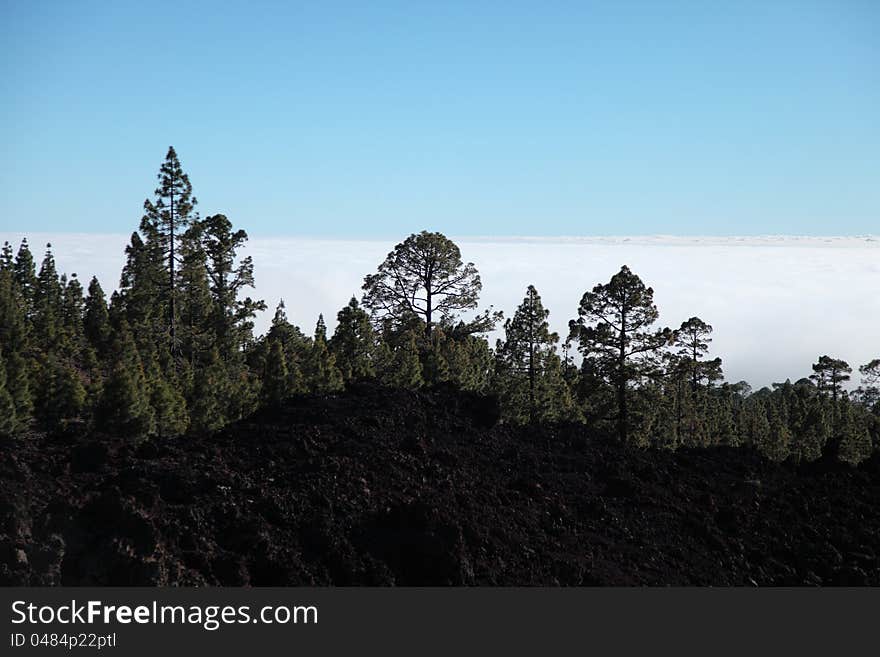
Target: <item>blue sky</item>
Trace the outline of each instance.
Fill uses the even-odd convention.
[[[5,230],[127,232],[135,228],[167,147],[173,143],[193,183],[203,215],[221,211],[252,234],[395,238],[426,227],[453,235],[791,234],[834,235],[880,234],[880,4],[874,0],[695,2],[360,2],[264,3],[54,2],[0,0],[0,227]]]

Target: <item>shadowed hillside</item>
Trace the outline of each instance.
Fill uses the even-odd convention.
[[[771,463],[745,447],[670,451],[628,449],[610,438],[587,436],[581,426],[515,428],[495,423],[499,412],[493,400],[454,392],[393,392],[377,387],[358,386],[337,396],[295,398],[276,411],[264,410],[215,434],[182,439],[155,439],[135,445],[119,436],[29,435],[4,440],[0,453],[0,584],[277,585],[314,584],[481,585],[705,584],[720,585],[880,584],[880,472],[876,455],[857,469],[842,464],[824,472]]]

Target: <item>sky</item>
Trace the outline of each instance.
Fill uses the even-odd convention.
[[[494,2],[168,2],[0,1],[0,231],[125,233],[135,229],[168,145],[174,145],[194,186],[202,216],[221,211],[254,236],[396,239],[425,228],[456,236],[569,235],[859,235],[880,234],[880,2],[873,0],[695,2]]]

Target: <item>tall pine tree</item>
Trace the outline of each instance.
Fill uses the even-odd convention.
[[[193,222],[199,220],[195,208],[197,201],[192,192],[192,186],[187,175],[183,170],[173,145],[168,151],[158,174],[159,185],[155,190],[155,199],[144,201],[144,213],[140,228],[141,232],[146,238],[147,251],[151,260],[164,259],[166,276],[164,284],[154,281],[158,285],[160,296],[166,307],[166,322],[169,351],[176,356],[179,348],[177,332],[177,272],[179,260],[179,240]]]
[[[568,386],[562,377],[561,361],[556,353],[556,345],[560,337],[549,329],[549,311],[544,308],[539,294],[534,286],[529,285],[525,297],[513,316],[504,323],[505,340],[499,340],[496,349],[496,383],[501,394],[502,409],[506,416],[516,422],[560,419],[571,413],[573,404]]]
[[[578,310],[579,318],[570,322],[571,336],[579,341],[579,346],[586,359],[592,360],[600,374],[615,388],[617,405],[617,433],[621,441],[626,441],[630,429],[629,404],[630,388],[643,378],[657,376],[661,351],[670,341],[673,333],[667,328],[656,330],[651,328],[660,315],[653,301],[653,289],[646,286],[638,276],[624,266],[607,284],[600,284],[584,294]]]
[[[326,328],[323,317],[319,315],[311,350],[306,366],[306,370],[309,389],[313,392],[321,394],[336,392],[342,389],[344,385],[342,374],[336,366],[336,359],[327,347]]]
[[[329,342],[329,348],[333,356],[346,384],[375,377],[374,354],[376,346],[376,339],[371,325],[369,316],[359,305],[353,296],[346,307],[341,309],[337,315],[338,324]]]

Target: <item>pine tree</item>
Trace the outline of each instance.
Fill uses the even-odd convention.
[[[105,356],[109,347],[111,329],[108,310],[105,295],[97,278],[93,277],[89,283],[88,294],[84,302],[83,321],[83,328],[85,336],[89,343],[101,357]]]
[[[798,429],[794,434],[792,444],[792,454],[795,460],[806,462],[815,460],[820,457],[824,446],[831,434],[832,430],[826,407],[821,397],[814,396],[806,402],[802,421]]]
[[[677,369],[684,370],[678,374],[685,374],[690,381],[690,391],[688,429],[692,445],[707,445],[710,438],[706,431],[706,421],[712,419],[707,417],[705,411],[701,412],[701,403],[703,380],[708,385],[723,377],[720,357],[706,362],[704,357],[712,340],[711,335],[713,328],[698,317],[692,317],[681,324],[680,328],[674,333],[674,345],[677,349]],[[682,400],[679,400],[679,409],[682,405]]]
[[[827,356],[823,354],[812,367],[814,374],[809,377],[814,380],[820,393],[830,393],[834,402],[838,399],[841,389],[841,384],[849,380],[852,369],[845,361]]]
[[[289,355],[294,354],[303,357],[309,354],[311,350],[311,342],[298,327],[289,322],[286,314],[284,301],[282,299],[277,306],[269,329],[264,342],[270,341],[274,339],[280,340],[285,351]]]
[[[17,352],[13,351],[6,358],[6,387],[14,402],[16,423],[21,430],[29,424],[33,411],[33,403],[29,373],[31,369],[26,358]]]
[[[747,444],[759,449],[769,441],[770,427],[766,406],[763,402],[759,401],[754,398],[751,398],[744,404],[741,419],[743,426],[740,433],[745,436]]]
[[[130,243],[126,248],[126,261],[121,274],[119,291],[112,294],[109,309],[111,325],[118,328],[120,321],[123,317],[135,334],[135,340],[138,348],[146,352],[153,348],[161,348],[168,352],[167,317],[167,299],[162,286],[166,278],[162,248],[157,237],[150,238],[147,244],[136,231],[131,236]]]
[[[6,393],[10,396],[15,412],[9,415],[4,423],[12,426],[12,431],[16,432],[24,429],[29,422],[32,409],[30,391],[31,385],[30,376],[31,370],[26,355],[31,351],[25,300],[16,276],[15,263],[12,259],[11,247],[6,243],[0,257],[0,346],[4,353],[5,366],[2,375],[5,380]]]
[[[374,354],[374,359],[376,375],[376,380],[380,385],[389,386],[389,375],[393,372],[394,362],[394,353],[388,342],[380,336],[377,341]]]
[[[68,352],[71,356],[78,357],[85,346],[84,323],[84,310],[85,302],[82,288],[77,276],[74,272],[63,290],[61,323],[63,334],[63,341],[67,346]]]
[[[11,436],[19,429],[18,424],[16,421],[16,411],[13,399],[6,387],[6,369],[3,357],[2,350],[0,350],[0,436]]]
[[[11,245],[8,241],[4,241],[3,247],[0,250],[0,272],[7,271],[14,276],[14,263],[13,250]]]
[[[141,222],[140,230],[147,238],[148,252],[153,260],[160,258],[165,260],[166,283],[153,282],[159,285],[162,300],[167,307],[166,323],[169,349],[172,354],[176,354],[178,349],[177,326],[177,271],[179,240],[193,222],[199,220],[194,208],[198,202],[192,194],[192,186],[187,175],[183,171],[176,153],[173,147],[169,147],[165,160],[161,166],[158,176],[159,184],[155,191],[155,202],[146,199],[144,203],[144,215]]]
[[[213,312],[212,325],[221,357],[226,363],[241,356],[241,350],[254,339],[252,333],[256,312],[267,309],[263,300],[256,301],[248,297],[238,299],[243,289],[254,286],[253,263],[250,255],[238,261],[238,251],[247,241],[247,234],[243,229],[233,232],[231,223],[224,214],[215,214],[200,222],[209,278]]]
[[[229,390],[227,375],[217,349],[213,348],[210,352],[208,360],[195,370],[192,398],[189,405],[190,409],[190,425],[193,430],[201,432],[208,432],[216,430],[223,426],[227,421]]]
[[[397,389],[416,390],[424,384],[415,333],[411,331],[404,335],[397,347],[393,349],[386,341],[382,340],[377,348],[377,373],[379,382],[386,387]]]
[[[784,461],[789,455],[792,436],[785,420],[784,413],[772,405],[769,414],[769,431],[766,440],[763,445],[758,445],[762,452],[770,459],[776,461]]]
[[[38,275],[34,297],[34,319],[33,323],[36,343],[39,349],[45,352],[57,349],[59,345],[61,326],[63,288],[59,278],[51,248],[51,244],[46,244],[47,249]]]
[[[836,461],[839,457],[843,433],[841,425],[841,405],[839,401],[842,395],[842,384],[850,379],[851,368],[845,361],[824,355],[812,366],[813,374],[809,378],[815,382],[818,393],[831,398],[831,418],[832,432],[823,449],[823,459],[830,463]]]
[[[880,415],[880,358],[876,358],[858,368],[862,377],[860,390],[861,394],[861,401],[868,410]]]
[[[25,237],[20,245],[13,268],[15,280],[21,293],[22,300],[24,305],[24,315],[29,322],[33,317],[36,298],[37,281],[35,263],[32,253],[30,251],[27,239]]]
[[[673,333],[667,328],[655,330],[650,329],[660,315],[653,301],[653,289],[645,286],[639,277],[624,266],[608,283],[595,286],[592,291],[585,293],[580,303],[577,320],[570,321],[571,337],[579,341],[582,353],[593,360],[598,371],[615,388],[617,405],[617,433],[621,441],[626,441],[630,428],[628,400],[630,386],[645,377],[655,376],[659,369],[658,359],[662,348],[669,343]]]
[[[276,407],[280,406],[291,394],[289,376],[283,344],[280,339],[272,339],[270,343],[265,363],[262,380],[262,399],[265,406]]]
[[[421,350],[422,378],[425,384],[429,386],[437,386],[451,381],[450,367],[442,347],[445,337],[442,328],[438,327],[432,333],[427,339],[423,336],[421,342],[423,346]]]
[[[200,224],[195,224],[180,238],[179,251],[181,262],[176,285],[178,301],[177,353],[192,367],[208,356],[210,351],[215,345],[216,339],[212,324],[214,309],[208,281],[207,256],[202,246]]]
[[[840,415],[840,425],[839,429],[840,443],[838,455],[839,459],[851,465],[856,465],[871,456],[873,448],[872,441],[867,426],[855,414],[853,405],[847,403]]]
[[[156,349],[152,349],[146,359],[145,373],[149,390],[149,402],[154,414],[155,424],[155,435],[162,437],[170,437],[182,435],[186,432],[189,424],[189,416],[185,398],[177,381],[167,379],[163,374]]]
[[[576,404],[570,387],[563,374],[563,366],[561,358],[555,353],[549,353],[546,358],[543,369],[542,375],[538,380],[537,390],[538,410],[537,416],[540,421],[558,422],[567,421],[578,421],[582,419]]]
[[[375,377],[374,354],[376,339],[367,313],[361,309],[356,299],[352,297],[347,306],[341,309],[337,315],[338,324],[329,343],[329,348],[333,356],[346,384],[356,381],[362,381]]]
[[[224,363],[229,394],[227,412],[227,416],[230,421],[237,420],[249,416],[258,409],[260,401],[260,383],[257,375],[260,370],[252,371],[245,361],[242,353],[242,359],[237,358]]]
[[[127,325],[124,321],[117,331],[111,353],[111,370],[103,386],[96,414],[96,424],[102,430],[136,440],[155,433],[155,417],[149,398],[149,391],[141,360]]]
[[[730,446],[738,447],[748,443],[748,433],[746,430],[746,423],[748,415],[747,406],[752,390],[748,383],[743,380],[734,384],[724,383],[721,387],[729,398],[732,412],[734,425],[733,430],[734,433],[729,442]]]
[[[36,415],[43,427],[50,431],[56,431],[64,428],[69,421],[81,419],[86,400],[86,390],[77,371],[68,363],[62,361],[50,354],[40,369],[42,384],[38,390]]]
[[[306,368],[308,384],[309,389],[313,392],[321,394],[336,392],[343,389],[344,385],[342,374],[336,366],[335,358],[328,348],[326,336],[326,327],[322,316],[319,316],[311,351]]]
[[[736,426],[734,413],[733,398],[729,391],[724,389],[714,389],[708,396],[706,437],[710,444],[726,445],[733,446],[739,443],[736,433]]]
[[[504,325],[505,340],[497,342],[496,355],[496,384],[500,391],[503,413],[514,422],[557,420],[571,413],[573,406],[570,391],[562,376],[562,364],[555,350],[560,336],[549,329],[549,310],[544,309],[540,296],[534,286],[530,285],[527,289],[525,298],[513,315]]]
[[[480,336],[470,335],[457,336],[447,335],[441,346],[442,354],[447,363],[449,380],[459,388],[463,390],[484,393],[490,388],[494,365],[494,357],[485,338]]]
[[[363,305],[371,311],[377,320],[388,319],[394,322],[406,322],[413,316],[422,318],[425,335],[429,338],[437,320],[449,323],[459,312],[475,309],[482,284],[474,263],[463,263],[459,248],[442,234],[423,231],[411,235],[394,249],[379,266],[378,273],[365,277]]]
[[[685,427],[686,407],[690,408],[691,397],[685,393],[688,376],[688,361],[677,353],[668,352],[662,355],[665,363],[665,381],[667,388],[667,393],[666,397],[672,407],[670,417],[671,427],[673,439],[672,444],[676,447],[684,445],[687,433]]]
[[[304,360],[301,360],[296,351],[289,353],[285,352],[285,357],[288,374],[288,394],[303,394],[308,392],[308,384],[304,370]]]

